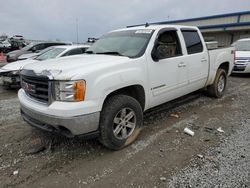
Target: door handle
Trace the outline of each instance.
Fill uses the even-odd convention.
[[[183,62],[179,63],[178,66],[179,68],[184,67],[186,67],[186,64]]]
[[[202,58],[201,61],[202,62],[207,62],[207,59],[206,58]]]

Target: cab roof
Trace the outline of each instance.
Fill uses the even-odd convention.
[[[56,46],[51,46],[51,48],[63,48],[67,50],[69,50],[77,48],[88,48],[91,46],[89,45],[60,45]]]
[[[150,25],[144,24],[146,25],[138,26],[133,26],[135,27],[131,26],[130,28],[130,26],[126,28],[115,30],[116,31],[134,30],[140,30],[145,29],[154,30],[158,30],[166,28],[170,28],[183,29],[191,29],[198,30],[198,27],[193,26],[177,25],[162,24],[158,25],[160,24],[156,25],[154,24]],[[113,32],[112,30],[111,32]]]

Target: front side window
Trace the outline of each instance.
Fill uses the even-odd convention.
[[[46,46],[42,43],[43,44],[38,44],[33,47],[32,47],[31,51],[36,52],[43,50],[45,47]]]
[[[160,33],[157,39],[154,49],[156,51],[157,57],[158,59],[162,59],[174,57],[182,55],[182,52],[178,36],[176,30],[171,30],[169,31],[165,31],[162,33]]]
[[[203,51],[203,46],[199,35],[197,31],[195,30],[182,30],[182,32],[185,42],[188,54],[192,54],[199,53]]]
[[[149,41],[154,31],[155,30],[147,29],[140,29],[136,30],[117,31],[106,34],[102,37],[89,48],[85,53],[94,54],[118,55],[125,56],[132,58],[139,57],[143,55],[145,51]]]

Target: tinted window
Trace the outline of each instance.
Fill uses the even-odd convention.
[[[77,49],[73,49],[67,52],[64,56],[68,56],[73,55],[82,54],[83,53],[81,49],[79,48],[75,48]]]
[[[83,54],[84,52],[85,54],[85,51],[89,48],[81,48]]]
[[[47,47],[45,48],[52,46],[65,45],[64,43],[45,43],[43,44]]]
[[[200,39],[199,35],[197,31],[183,30],[182,31],[182,32],[185,42],[188,54],[192,54],[202,52],[203,50],[203,46]]]
[[[34,48],[33,46],[31,50],[37,52],[35,51],[40,51],[44,49],[45,48],[46,48],[44,44],[38,44],[34,46]]]

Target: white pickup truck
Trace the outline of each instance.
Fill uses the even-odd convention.
[[[223,96],[227,82],[227,76],[231,73],[234,60],[234,47],[208,51],[201,32],[195,27],[168,25],[145,25],[147,26],[134,27],[117,30],[107,33],[89,48],[86,55],[77,56],[51,60],[25,66],[21,73],[22,88],[18,94],[21,106],[21,112],[23,119],[31,125],[47,131],[58,132],[69,137],[84,135],[89,136],[98,136],[102,144],[111,149],[118,150],[132,143],[138,136],[143,124],[143,112],[151,108],[205,87],[210,95],[218,98]]]

